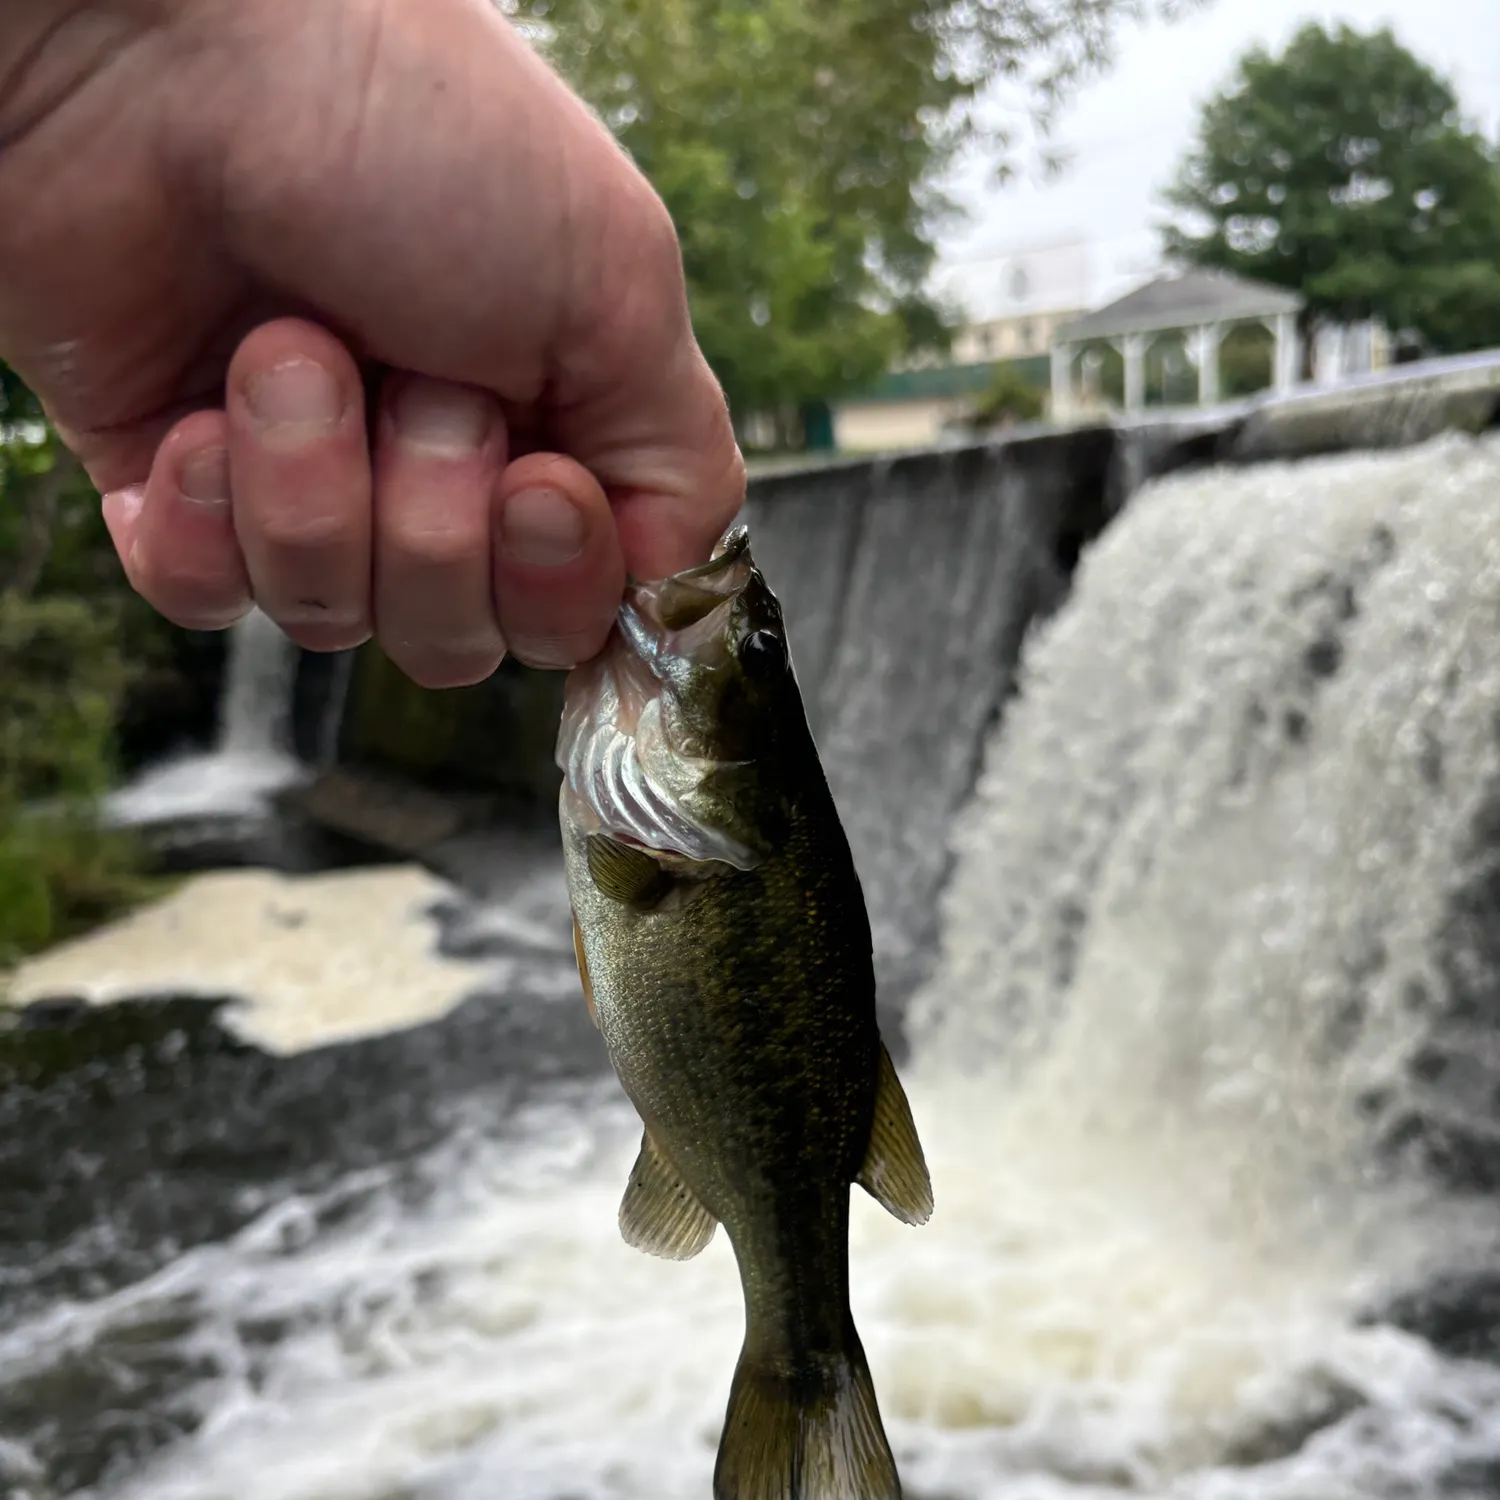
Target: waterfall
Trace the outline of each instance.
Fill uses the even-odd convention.
[[[923,1065],[943,1073],[997,1060],[1047,1102],[1050,1130],[1093,1131],[1107,1099],[1109,1132],[1144,1131],[1160,1164],[1218,1151],[1209,1174],[1226,1196],[1242,1191],[1234,1172],[1286,1171],[1287,1201],[1358,1189],[1371,1165],[1395,1153],[1438,1168],[1431,1125],[1439,1111],[1448,1142],[1468,1131],[1472,1172],[1495,1174],[1500,1134],[1500,1058],[1495,1058],[1494,818],[1500,807],[1500,524],[1500,441],[1453,438],[1393,457],[1351,457],[1167,480],[1149,489],[1085,560],[1073,601],[1026,655],[1020,697],[996,739],[956,839],[958,866],[945,900],[943,960],[910,1017]],[[1478,1106],[1467,1122],[1454,1095],[1453,1053],[1466,1054],[1464,1091]]]
[[[276,760],[288,754],[292,678],[296,668],[296,648],[289,638],[260,609],[253,609],[232,629],[226,661],[217,753],[227,757]]]
[[[257,816],[264,811],[266,796],[294,782],[304,772],[291,751],[292,688],[297,664],[297,648],[271,619],[254,608],[230,632],[226,654],[218,733],[215,745],[207,752],[187,754],[150,768],[106,799],[106,816],[119,824],[144,824],[196,818]]]

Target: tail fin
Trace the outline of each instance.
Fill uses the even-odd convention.
[[[733,1380],[714,1478],[714,1500],[901,1500],[901,1484],[884,1431],[864,1351],[851,1322],[843,1354],[791,1371],[781,1361],[759,1360],[743,1350]]]

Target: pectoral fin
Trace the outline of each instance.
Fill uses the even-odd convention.
[[[883,1042],[880,1051],[880,1070],[873,1126],[865,1160],[856,1181],[895,1217],[909,1224],[924,1224],[933,1212],[934,1200],[930,1178],[907,1098]]]
[[[576,914],[573,919],[573,942],[576,961],[590,1017],[597,1030],[600,1027],[593,989]]]
[[[668,1259],[685,1260],[694,1257],[706,1247],[715,1232],[716,1220],[703,1206],[655,1144],[648,1131],[643,1133],[642,1143],[619,1210],[619,1225],[623,1239],[633,1247]]]
[[[632,906],[647,907],[655,904],[669,890],[673,880],[648,852],[620,842],[604,834],[590,834],[586,842],[586,857],[590,874],[597,888],[610,898]]]

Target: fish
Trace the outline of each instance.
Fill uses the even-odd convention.
[[[848,1226],[853,1182],[904,1223],[925,1224],[933,1210],[933,1189],[910,1106],[878,1026],[871,935],[861,884],[809,725],[787,642],[781,606],[752,557],[747,527],[727,531],[707,562],[653,582],[630,581],[605,648],[568,674],[557,746],[560,826],[583,997],[644,1131],[617,1216],[624,1241],[645,1252],[683,1261],[701,1253],[722,1223],[738,1265],[745,1310],[744,1340],[730,1387],[713,1480],[714,1500],[899,1500],[902,1488],[849,1302]]]

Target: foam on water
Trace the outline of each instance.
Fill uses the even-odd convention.
[[[1500,1370],[1443,1357],[1418,1338],[1359,1315],[1389,1288],[1481,1245],[1492,1228],[1483,1211],[1374,1161],[1373,1135],[1443,1007],[1443,912],[1482,852],[1470,847],[1485,801],[1500,785],[1495,725],[1500,703],[1500,441],[1452,440],[1400,455],[1175,479],[1147,491],[1086,560],[1073,600],[1030,651],[1023,697],[1009,712],[962,830],[939,970],[915,1006],[910,1092],[936,1184],[937,1214],[924,1229],[901,1227],[857,1192],[851,1241],[855,1310],[909,1492],[970,1500],[1071,1500],[1128,1494],[1184,1500],[1376,1500],[1483,1492],[1443,1478],[1500,1452]],[[180,1345],[206,1372],[194,1396],[204,1424],[113,1496],[147,1500],[703,1500],[742,1324],[738,1287],[723,1235],[690,1264],[658,1262],[623,1246],[614,1219],[639,1129],[611,1086],[530,1111],[507,1136],[464,1130],[424,1163],[421,1195],[372,1178],[340,1186],[345,1199],[282,1202],[235,1240],[190,1253],[145,1284],[0,1334],[0,1368],[48,1367],[65,1347],[142,1337],[177,1319]]]
[[[412,1026],[445,1013],[482,982],[498,986],[506,978],[492,961],[487,967],[433,953],[431,914],[439,901],[454,896],[450,885],[417,866],[377,866],[306,877],[249,869],[216,871],[190,878],[167,898],[24,961],[9,978],[8,999],[19,1004],[68,994],[98,1005],[133,996],[166,994],[243,997],[223,1018],[233,1032],[269,1052],[283,1054]],[[491,923],[492,930],[537,942],[536,922],[515,911],[506,927]]]

